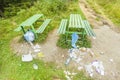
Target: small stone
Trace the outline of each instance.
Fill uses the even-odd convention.
[[[62,55],[62,58],[64,58],[64,55]]]
[[[110,62],[113,62],[113,59],[110,59]]]
[[[101,52],[99,53],[103,55],[104,53],[105,52]]]

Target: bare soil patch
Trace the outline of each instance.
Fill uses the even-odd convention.
[[[116,32],[116,30],[118,31],[111,21],[110,21],[106,18],[103,16],[99,14],[96,14],[94,10],[91,9],[88,3],[84,0],[80,0],[80,4],[79,2],[80,7],[85,15],[88,21],[93,25],[95,33],[96,33],[97,37],[94,41],[94,39],[92,39],[92,47],[93,45],[92,49],[94,52],[95,53],[99,55],[97,56],[99,57],[95,58],[100,60],[104,62],[103,63],[105,68],[105,74],[107,75],[103,76],[96,76],[96,80],[119,80],[120,78],[120,57],[119,59],[120,55],[120,51],[119,53],[120,47],[120,34]],[[101,16],[102,16],[98,22],[96,19],[97,17]]]

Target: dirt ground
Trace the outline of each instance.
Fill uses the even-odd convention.
[[[94,27],[94,32],[95,32],[97,37],[96,39],[92,39],[92,50],[97,54],[104,53],[100,55],[97,58],[102,61],[103,61],[103,62],[105,69],[105,74],[107,75],[100,77],[102,78],[98,78],[98,80],[119,80],[120,78],[120,51],[119,52],[120,48],[120,33],[116,32],[117,28],[116,30],[115,27],[110,20],[109,20],[104,16],[97,14],[91,9],[88,3],[84,0],[80,0],[79,5],[87,19]],[[96,19],[98,16],[100,19],[98,22]],[[110,62],[111,59],[113,59],[113,62]]]
[[[94,60],[99,60],[103,62],[103,65],[105,69],[105,74],[104,76],[98,75],[93,76],[94,79],[95,77],[95,80],[119,80],[120,78],[120,57],[120,51],[119,53],[120,47],[120,33],[116,32],[117,29],[114,29],[115,26],[104,16],[104,17],[101,15],[95,13],[85,1],[86,0],[80,0],[79,4],[81,9],[89,22],[94,26],[94,29],[93,29],[97,37],[94,39],[91,38],[92,44],[92,48],[90,49],[94,52],[95,56],[91,58],[90,56],[86,57],[84,61],[85,62],[89,61],[89,59]],[[55,31],[50,32],[45,42],[41,44],[37,44],[41,46],[40,51],[41,52],[44,54],[44,58],[41,58],[46,62],[55,62],[57,65],[57,67],[63,67],[67,58],[68,58],[68,49],[62,49],[56,46],[57,41],[59,37],[59,35],[57,33],[57,29],[53,30]],[[11,43],[11,46],[14,51],[15,51],[17,55],[28,54],[30,51],[32,54],[36,54],[29,44],[27,42],[19,43],[18,44],[18,39],[19,41],[20,37],[15,37]],[[69,67],[70,66],[74,67],[73,68],[78,65],[74,65],[74,63],[70,63]],[[98,16],[100,19],[98,22],[96,19]]]

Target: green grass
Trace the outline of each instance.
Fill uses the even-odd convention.
[[[60,35],[60,37],[57,43],[57,46],[64,48],[69,48],[67,49],[72,48],[71,43],[71,38],[72,40],[71,35],[73,34],[69,34],[67,38],[68,40],[66,42],[66,36],[67,35],[64,34]],[[79,34],[79,36],[78,34],[79,38],[76,44],[77,46],[81,47],[85,47],[90,48],[91,46],[91,42],[87,37],[87,35],[85,35],[83,39],[81,36],[83,36]]]
[[[66,80],[62,69],[56,69],[56,65],[53,63],[46,63],[41,60],[34,59],[32,62],[26,63],[21,61],[21,56],[16,56],[14,52],[11,49],[10,44],[13,38],[15,38],[17,36],[23,35],[22,31],[20,32],[15,32],[13,31],[21,22],[25,20],[29,17],[37,13],[43,13],[47,18],[51,18],[53,20],[50,25],[50,26],[54,27],[51,29],[47,29],[50,30],[52,30],[55,27],[58,27],[59,23],[62,18],[66,18],[67,15],[68,17],[70,13],[80,13],[79,9],[80,8],[75,6],[78,5],[78,2],[70,2],[67,7],[66,11],[63,10],[57,11],[57,9],[55,13],[50,11],[50,12],[46,10],[47,8],[43,5],[41,5],[45,3],[43,2],[44,3],[37,2],[36,5],[35,5],[30,8],[25,10],[21,10],[16,16],[6,19],[1,19],[0,22],[0,80],[54,80],[54,78],[58,78],[62,80]],[[82,80],[88,80],[88,78],[86,76],[82,75],[76,77],[79,78]],[[33,68],[33,64],[37,64],[39,67],[39,69],[38,70],[34,70]],[[44,6],[42,9],[41,6]]]
[[[120,13],[120,8],[118,7],[120,7],[119,3],[120,5],[120,0],[110,0],[112,1],[108,0],[87,0],[95,11],[98,13],[105,15],[115,24],[118,26],[120,26],[120,14],[119,11]]]
[[[73,80],[93,80],[93,79],[89,77],[85,77],[84,71],[83,73],[83,71],[80,71],[80,73],[79,71],[77,75],[73,77]],[[80,76],[84,76],[84,77],[82,77]]]

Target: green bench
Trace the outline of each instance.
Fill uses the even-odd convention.
[[[43,16],[43,14],[36,14],[34,15],[23,22],[19,25],[20,26],[13,31],[21,31],[22,30],[21,25],[24,29],[24,27],[29,26],[33,26],[33,25],[39,18]]]
[[[85,26],[85,30],[88,36],[95,37],[96,37],[96,34],[95,34],[90,26],[89,22],[87,20],[83,20],[84,26]]]
[[[57,33],[60,34],[66,34],[66,39],[68,38],[68,34],[71,34],[75,32],[78,34],[82,34],[81,38],[82,37],[84,40],[84,35],[86,35],[92,37],[96,37],[96,36],[91,27],[90,26],[89,22],[87,20],[83,20],[81,16],[79,15],[81,14],[70,14],[69,22],[67,26],[67,19],[62,19],[59,27]],[[71,32],[71,29],[75,29],[75,30],[78,29],[84,29],[80,31],[81,32],[77,31],[73,31],[73,30]],[[68,41],[69,41],[69,40],[65,40]]]
[[[81,16],[79,15],[81,14],[71,14],[69,19],[69,23],[68,21],[67,23],[68,20],[66,19],[62,19],[59,27],[57,33],[60,34],[65,34],[65,42],[68,41],[72,41],[70,40],[69,39],[69,35],[71,35],[73,33],[81,34],[81,37],[84,42],[84,39],[85,35],[92,37],[95,39],[96,36],[91,27],[88,21],[87,20],[83,20]],[[80,31],[76,31],[79,30],[80,29]]]
[[[43,33],[43,32],[51,20],[52,19],[46,19],[43,23],[36,31],[36,33]]]
[[[20,26],[13,31],[21,31],[21,29],[24,33],[25,35],[26,32],[24,28],[26,27],[30,27],[34,33],[36,38],[37,38],[37,33],[43,33],[43,32],[49,23],[50,23],[51,19],[48,19],[44,20],[43,24],[36,30],[35,29],[33,25],[38,19],[39,21],[39,17],[40,18],[44,15],[42,14],[36,14],[34,15],[23,22],[19,25]]]
[[[67,19],[62,19],[58,30],[57,33],[60,34],[65,34],[67,25]]]

